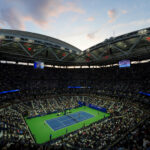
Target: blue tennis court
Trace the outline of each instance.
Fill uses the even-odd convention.
[[[56,118],[48,120],[46,120],[46,123],[55,131],[66,127],[77,123],[91,118],[95,116],[93,115],[83,111],[79,111],[79,112],[74,113],[67,115],[66,115]]]

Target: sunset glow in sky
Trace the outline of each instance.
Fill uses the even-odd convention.
[[[82,50],[84,50],[96,44],[101,42],[107,38],[114,36],[116,36],[137,30],[148,27],[150,27],[150,0],[0,0],[0,28],[5,29],[13,29],[26,31],[38,33],[54,37],[69,43],[77,47]]]

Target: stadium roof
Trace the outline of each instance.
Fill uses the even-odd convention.
[[[77,65],[106,65],[116,63],[118,63],[119,60],[128,59],[136,61],[140,60],[149,59],[150,57],[150,28],[146,28],[141,30],[140,30],[129,33],[116,37],[112,37],[106,40],[83,51],[67,43],[57,39],[47,36],[39,34],[21,31],[13,30],[0,29],[0,59],[3,60],[15,61],[28,62],[41,61],[45,62],[45,64],[66,66]]]

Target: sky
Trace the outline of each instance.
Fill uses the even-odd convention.
[[[32,32],[46,35],[62,40],[71,44],[82,50],[84,50],[109,38],[114,37],[137,30],[145,28],[150,26],[150,0],[0,0],[0,29],[12,29]]]

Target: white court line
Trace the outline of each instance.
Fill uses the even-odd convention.
[[[64,126],[64,129],[66,127],[65,124],[63,124],[64,123],[59,120],[57,118],[49,119],[49,120],[56,120],[59,122]],[[48,123],[46,122],[47,125],[54,131],[56,130],[59,129],[59,128],[55,128],[55,130],[52,129],[50,126],[50,125],[48,125]],[[71,120],[68,118],[67,120],[64,120],[64,121]],[[60,129],[63,129],[63,128],[60,128]],[[47,120],[46,120],[47,121]]]
[[[51,127],[50,124],[49,126],[47,122],[46,121],[48,120],[44,121],[48,126],[48,127],[54,131]]]
[[[55,130],[54,130],[46,123],[53,131],[63,129],[67,127],[68,126],[64,126],[68,124],[64,124],[63,122],[68,120],[72,120],[68,117],[68,119],[66,119],[62,121],[61,122],[58,118],[60,117],[56,118],[50,119],[51,120],[56,120],[61,123],[64,127],[59,129],[60,128],[55,128]],[[79,120],[78,124],[79,123],[92,118],[96,116],[89,113],[89,114],[93,116],[89,118],[86,117],[88,119],[85,119],[81,121]],[[74,113],[70,113],[73,114],[80,114],[78,113],[83,112],[85,111],[81,111]],[[85,117],[86,116],[82,114],[80,115],[83,116],[84,119]],[[74,123],[75,124],[68,125],[69,126],[76,124],[78,123]],[[86,111],[85,113],[87,113]],[[62,115],[61,117],[63,117]],[[66,114],[66,116],[67,116],[67,115]]]
[[[64,128],[67,127],[67,126],[65,126],[65,124],[63,123],[64,121],[70,120],[69,116],[68,119],[64,120],[62,122],[60,120],[57,120],[57,118],[53,118],[60,122],[60,123],[63,124],[64,127],[59,129],[59,128],[55,128],[56,131],[57,129],[59,130]],[[50,120],[52,120],[51,118]],[[76,123],[74,123],[75,125]],[[73,124],[70,124],[73,125]],[[67,125],[67,124],[66,125]],[[69,125],[68,126],[69,126]]]

